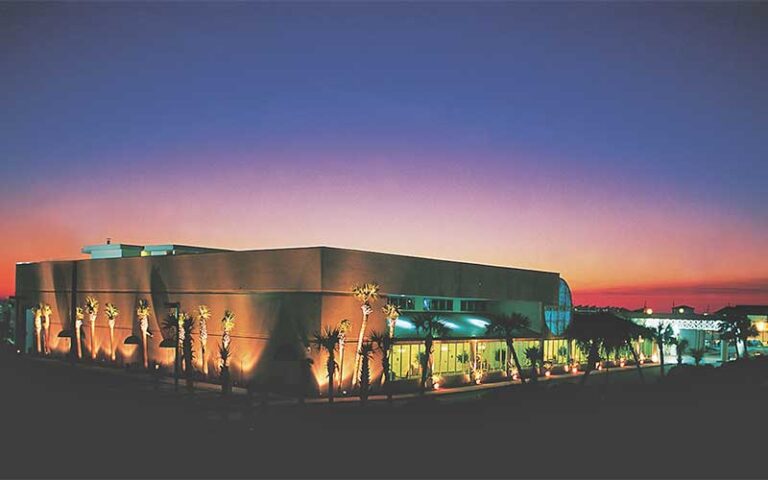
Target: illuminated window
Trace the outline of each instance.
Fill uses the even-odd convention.
[[[453,299],[425,298],[424,301],[424,310],[433,311],[453,311]]]
[[[414,306],[415,302],[413,297],[399,296],[387,296],[387,302],[396,306],[402,311],[414,310]]]
[[[572,298],[570,288],[564,280],[560,279],[558,294],[558,305],[545,307],[544,317],[546,325],[554,335],[562,335],[571,322]]]
[[[483,312],[487,311],[488,302],[480,300],[462,300],[460,303],[460,310],[464,312]]]

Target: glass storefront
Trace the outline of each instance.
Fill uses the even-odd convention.
[[[502,340],[470,340],[444,341],[436,340],[433,345],[432,366],[432,373],[438,375],[454,375],[470,373],[474,364],[485,373],[505,371],[509,355],[506,342]],[[394,379],[399,380],[419,377],[420,371],[419,354],[425,352],[424,342],[396,344],[393,348],[390,364]],[[514,346],[522,368],[530,368],[530,363],[525,355],[526,348],[540,348],[540,342],[537,338],[529,340],[514,340]],[[544,358],[558,364],[564,362],[564,356],[558,353],[561,347],[565,348],[566,340],[545,340],[545,354]]]

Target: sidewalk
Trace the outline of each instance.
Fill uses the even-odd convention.
[[[122,377],[153,386],[174,387],[174,378],[170,376],[155,376],[149,372],[128,371],[124,369],[103,365],[82,362],[72,365],[82,370]],[[523,386],[519,381],[499,381],[475,385],[469,385],[431,390],[426,391],[424,396],[440,398],[471,393],[478,393],[501,388],[513,388]],[[561,383],[567,382],[574,383],[584,375],[583,370],[576,373],[559,374],[548,377],[542,376],[537,379],[540,384]],[[594,370],[590,373],[590,377],[601,377],[614,374],[624,374],[637,371],[635,366],[626,366],[600,370]],[[221,385],[208,382],[194,381],[194,393],[217,394],[221,393]],[[296,405],[299,400],[295,397],[268,393],[267,400],[270,405]],[[402,402],[423,397],[419,392],[397,393],[392,396],[394,402]],[[334,397],[334,403],[346,404],[351,403],[360,403],[360,398],[356,395],[340,395]],[[58,358],[50,358],[27,356],[26,359],[43,363],[67,364]],[[327,396],[306,398],[304,402],[309,405],[329,404]],[[248,393],[244,387],[232,387],[232,394],[236,397],[247,397]],[[387,397],[383,394],[375,394],[368,397],[370,403],[387,402]],[[185,380],[182,376],[179,380],[179,392],[186,393]],[[659,363],[641,365],[644,371],[650,369],[658,369]],[[254,395],[253,400],[257,403],[263,401],[258,395]],[[667,364],[664,368],[670,368],[676,364]]]

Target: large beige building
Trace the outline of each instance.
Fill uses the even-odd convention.
[[[162,324],[173,304],[192,314],[201,303],[209,306],[214,316],[208,323],[208,371],[212,379],[216,377],[222,317],[226,309],[236,313],[231,369],[235,382],[268,384],[276,388],[302,384],[315,393],[327,383],[324,358],[307,344],[313,334],[326,326],[337,326],[343,318],[351,321],[342,368],[345,386],[350,383],[361,320],[361,304],[350,294],[353,285],[372,281],[380,285],[382,297],[374,304],[367,331],[386,329],[386,321],[380,309],[387,302],[398,304],[402,312],[396,328],[397,345],[393,352],[392,377],[405,383],[417,376],[420,343],[410,316],[419,311],[434,311],[448,328],[449,334],[435,345],[434,372],[460,383],[468,375],[467,354],[480,359],[488,375],[502,371],[507,354],[504,343],[484,335],[491,314],[518,312],[530,318],[531,328],[520,339],[522,350],[529,344],[543,347],[545,358],[565,362],[565,341],[558,338],[571,318],[570,290],[557,273],[535,271],[325,247],[243,251],[225,251],[170,245],[149,247],[111,244],[84,248],[92,259],[17,264],[16,286],[18,344],[34,351],[34,307],[43,301],[52,308],[50,343],[53,356],[71,354],[75,311],[89,295],[97,299],[101,306],[93,338],[98,361],[109,361],[109,331],[102,307],[111,302],[121,310],[115,328],[116,364],[134,366],[142,364],[140,346],[123,342],[140,331],[135,311],[139,299],[148,301],[151,309],[148,354],[150,362],[166,368],[173,363],[174,349],[159,347],[165,333]],[[91,358],[88,320],[83,331],[83,358]],[[303,358],[312,358],[311,375],[300,367]],[[374,375],[380,373],[380,362],[373,361]],[[199,352],[196,361],[201,368]]]

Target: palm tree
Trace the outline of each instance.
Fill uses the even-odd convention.
[[[652,335],[657,344],[659,349],[660,371],[662,378],[664,375],[664,367],[665,363],[664,346],[672,344],[675,339],[673,330],[671,325],[660,323],[655,328],[651,329]]]
[[[389,348],[391,349],[394,343],[396,323],[400,315],[400,310],[398,306],[391,303],[388,303],[382,307],[382,312],[387,320],[387,332],[390,339]],[[382,387],[384,383],[389,381],[389,377],[390,373],[388,368],[382,376]],[[386,351],[387,360],[391,353],[390,351]]]
[[[115,360],[114,337],[114,330],[116,322],[116,319],[119,315],[119,310],[114,304],[110,303],[105,303],[105,312],[108,320],[108,324],[110,333],[110,357],[112,362],[116,361]]]
[[[735,350],[735,354],[737,359],[739,358],[738,345],[737,343],[738,339],[735,324],[731,322],[727,321],[722,321],[719,326],[718,331],[720,336],[721,342],[725,342],[726,351],[727,351],[728,345],[731,341],[734,343]]]
[[[200,327],[200,334],[202,369],[204,375],[207,376],[208,372],[208,368],[206,352],[208,334],[207,327],[207,322],[211,317],[211,313],[209,307],[205,305],[200,305],[197,310],[198,314],[198,319]]]
[[[466,373],[471,377],[472,371],[472,367],[469,362],[470,356],[468,352],[464,351],[456,355],[456,361],[461,364],[466,366],[467,370]]]
[[[372,331],[369,339],[376,345],[377,349],[381,352],[382,358],[382,384],[387,397],[387,401],[392,402],[391,384],[390,357],[391,349],[394,343],[394,337],[387,333],[379,331]]]
[[[362,321],[359,333],[356,352],[352,382],[353,387],[357,385],[359,376],[358,370],[361,358],[361,350],[368,319],[373,310],[371,304],[378,300],[380,287],[376,282],[366,283],[360,285],[355,285],[352,289],[352,294],[357,300],[361,302],[362,317]]]
[[[370,384],[370,360],[373,353],[374,347],[371,341],[364,341],[361,348],[361,362],[360,385],[360,396],[361,404],[365,405],[368,399]]]
[[[694,360],[696,366],[699,366],[701,362],[705,352],[705,349],[701,348],[696,348],[698,349],[694,349],[690,350],[690,353]]]
[[[339,393],[341,393],[343,385],[343,377],[344,355],[345,349],[346,337],[348,333],[351,328],[351,321],[345,319],[340,322],[339,331],[340,334],[339,339],[339,353],[340,357],[339,364],[339,380],[338,385]]]
[[[640,366],[640,361],[638,353],[632,344],[633,339],[634,340],[641,335],[637,334],[635,338],[628,336],[625,338],[625,342],[626,346],[633,358],[635,367],[637,371],[641,381],[641,383],[645,383],[641,365]]]
[[[327,374],[328,378],[328,397],[329,403],[333,403],[334,399],[334,374],[337,367],[335,360],[335,353],[339,345],[340,337],[341,333],[339,328],[334,328],[326,327],[325,331],[315,333],[311,343],[320,351],[325,351],[328,356],[326,363]]]
[[[76,347],[77,359],[82,359],[82,328],[84,317],[84,310],[80,307],[76,307],[76,311],[75,330],[74,334],[75,334]]]
[[[677,365],[682,365],[683,358],[682,358],[690,342],[686,339],[678,339],[675,340],[677,360]]]
[[[143,362],[144,369],[148,369],[148,358],[147,337],[152,335],[149,331],[149,323],[148,319],[150,315],[150,309],[147,301],[143,299],[140,299],[137,304],[136,313],[139,323],[141,335]]]
[[[183,332],[183,341],[182,348],[184,361],[186,366],[185,375],[187,388],[189,392],[193,391],[194,368],[193,363],[194,357],[193,340],[194,318],[186,313],[180,314],[183,318],[180,332]]]
[[[182,371],[182,355],[185,339],[185,333],[184,324],[189,315],[176,309],[169,312],[162,325],[164,329],[168,331],[174,347],[174,388],[178,391],[178,384]]]
[[[36,352],[39,356],[43,352],[42,347],[42,303],[33,309],[34,317],[34,323],[36,346]]]
[[[412,320],[415,327],[418,332],[424,335],[424,340],[425,352],[419,357],[421,366],[421,373],[420,392],[423,396],[426,390],[427,379],[430,378],[431,372],[430,368],[434,337],[439,338],[445,336],[448,331],[447,327],[441,322],[437,316],[431,313],[422,312],[413,315]]]
[[[537,363],[542,357],[540,348],[534,347],[528,347],[524,353],[531,365],[531,381],[536,382],[538,377],[537,368]]]
[[[231,333],[235,325],[235,316],[233,312],[227,309],[222,320],[222,327],[223,331],[221,347],[219,348],[221,360],[221,371],[222,393],[225,395],[231,393],[231,379],[229,369],[229,360],[232,354],[231,343]]]
[[[46,303],[41,303],[42,324],[43,330],[44,347],[43,350],[46,355],[50,355],[51,351],[50,344],[50,318],[52,314],[52,310],[50,305]]]
[[[584,374],[580,380],[581,385],[585,384],[589,375],[600,360],[600,350],[611,351],[627,346],[635,359],[637,368],[641,381],[643,381],[643,377],[637,354],[631,344],[632,340],[642,335],[650,335],[649,330],[610,312],[586,313],[574,312],[573,320],[566,330],[566,335],[569,340],[574,340],[578,346],[587,356],[587,363]]]
[[[95,360],[96,356],[95,339],[95,325],[99,308],[99,302],[95,298],[91,296],[87,296],[85,300],[85,310],[89,317],[90,333],[90,341],[91,359]]]
[[[514,313],[509,315],[500,315],[490,317],[490,322],[486,328],[486,336],[500,337],[504,339],[520,378],[521,382],[525,383],[520,362],[514,347],[514,339],[516,334],[519,334],[522,329],[530,327],[530,319],[524,315],[518,313]],[[506,376],[511,379],[511,369],[508,357],[506,364]]]
[[[744,358],[749,358],[748,347],[748,339],[757,335],[758,335],[758,331],[749,318],[745,315],[739,315],[733,320],[732,320],[735,327],[735,335],[738,340],[741,340],[744,347]]]
[[[185,341],[185,331],[183,327],[185,321],[188,316],[185,312],[182,312],[177,309],[175,313],[175,317],[176,325],[175,329],[176,333],[175,366],[177,379],[180,375],[183,368],[183,359],[182,355],[183,345]]]
[[[396,322],[400,315],[401,315],[399,307],[396,304],[388,303],[383,306],[381,310],[387,320],[388,333],[390,337],[394,338],[395,332]]]

